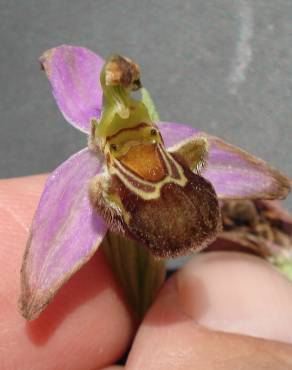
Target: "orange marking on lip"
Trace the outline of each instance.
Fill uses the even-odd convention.
[[[131,147],[126,154],[120,157],[119,160],[123,165],[145,180],[155,182],[161,181],[167,174],[163,161],[159,153],[159,150],[156,144],[139,144]]]

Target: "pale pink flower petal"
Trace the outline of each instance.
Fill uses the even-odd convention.
[[[20,301],[22,314],[29,320],[37,317],[48,304],[61,286],[80,268],[87,262],[97,249],[106,234],[107,228],[102,218],[95,213],[90,204],[88,194],[89,180],[102,170],[103,161],[86,148],[70,158],[55,170],[48,179],[33,221],[30,236],[27,245],[22,267],[22,289]]]

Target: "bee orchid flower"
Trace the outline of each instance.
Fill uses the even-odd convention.
[[[127,58],[116,55],[105,61],[87,48],[64,45],[46,51],[39,60],[50,82],[55,99],[65,119],[88,136],[88,146],[71,157],[52,172],[47,181],[33,220],[21,271],[21,290],[20,305],[23,316],[29,320],[34,319],[42,312],[62,285],[91,258],[103,241],[108,231],[143,245],[155,258],[174,257],[202,249],[215,239],[221,226],[219,204],[219,199],[269,199],[284,198],[290,190],[290,180],[260,159],[216,137],[183,124],[159,121],[145,89],[140,100],[131,97],[131,92],[141,88],[140,71],[139,66]]]

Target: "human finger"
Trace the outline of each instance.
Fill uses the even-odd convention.
[[[27,370],[35,369],[42,370],[60,369],[65,370],[87,370],[112,364],[123,353],[129,342],[133,331],[132,320],[110,270],[107,265],[102,254],[98,252],[60,291],[48,308],[39,319],[29,323],[23,319],[17,309],[20,284],[19,272],[30,225],[46,176],[44,175],[16,179],[0,180],[0,233],[1,241],[0,258],[2,279],[0,285],[1,304],[0,309],[0,368],[4,370],[20,369]]]
[[[183,268],[164,286],[141,326],[136,337],[126,365],[129,370],[182,369],[226,370],[265,369],[292,369],[292,352],[291,339],[292,285],[268,264],[258,258],[241,254],[224,252],[218,253],[212,252],[195,258]]]

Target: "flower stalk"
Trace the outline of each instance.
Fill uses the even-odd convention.
[[[146,250],[144,246],[133,240],[127,239],[111,232],[108,232],[102,243],[101,247],[105,255],[119,284],[122,289],[129,304],[136,315],[137,320],[140,321],[152,303],[158,291],[165,279],[166,268],[164,260],[155,258]]]

